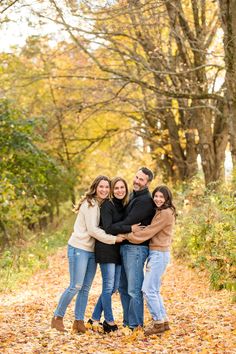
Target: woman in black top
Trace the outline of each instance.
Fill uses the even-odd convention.
[[[100,264],[102,279],[102,292],[93,311],[92,318],[88,321],[93,328],[98,326],[103,310],[104,312],[104,317],[103,328],[105,332],[109,332],[117,330],[118,328],[114,321],[112,309],[112,294],[118,289],[120,277],[121,267],[120,249],[119,244],[109,245],[96,240],[95,245],[95,261]],[[125,207],[128,202],[128,187],[126,182],[123,178],[117,177],[111,181],[111,194],[112,198],[110,200],[106,200],[101,206],[100,213],[100,226],[107,233],[114,235],[118,233],[112,225],[124,219],[125,213]]]

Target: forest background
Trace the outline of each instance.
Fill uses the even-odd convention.
[[[156,177],[150,188],[164,182],[173,190],[178,214],[173,250],[174,256],[185,260],[192,266],[207,271],[211,285],[217,289],[235,289],[236,258],[235,245],[236,143],[236,1],[144,0],[97,1],[55,0],[2,0],[0,4],[0,32],[9,34],[13,28],[15,37],[23,36],[26,40],[0,53],[0,243],[1,250],[0,266],[0,289],[4,290],[16,286],[16,280],[26,278],[38,268],[47,266],[46,257],[58,247],[66,244],[74,219],[71,209],[97,174],[125,177],[132,189],[132,178],[138,167],[144,165],[152,168]],[[225,171],[225,155],[232,164],[232,169]],[[70,225],[64,230],[64,219]]]

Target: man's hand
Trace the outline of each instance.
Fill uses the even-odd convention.
[[[142,230],[146,227],[145,226],[141,226],[140,223],[139,224],[135,224],[131,226],[132,233],[133,232],[137,232]]]

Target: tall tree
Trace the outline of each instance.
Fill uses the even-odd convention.
[[[219,23],[215,4],[204,1],[145,1],[133,0],[123,1],[109,5],[103,4],[94,6],[88,1],[84,2],[80,9],[73,8],[72,15],[77,14],[81,18],[90,16],[90,20],[85,27],[70,24],[70,20],[64,16],[63,10],[56,0],[49,0],[57,14],[55,21],[64,26],[77,46],[93,60],[101,71],[109,74],[112,82],[114,78],[120,78],[120,84],[124,84],[132,90],[138,86],[152,92],[156,95],[156,125],[159,129],[168,130],[168,135],[174,166],[177,170],[180,179],[190,176],[196,171],[196,156],[200,153],[206,186],[224,177],[224,155],[227,142],[227,121],[222,104],[223,98],[216,90],[213,83],[220,68],[209,54]],[[84,45],[77,34],[83,34],[86,38],[88,44]],[[103,51],[93,49],[92,42],[99,44]],[[113,63],[111,61],[108,52],[112,55]]]
[[[195,118],[193,122],[193,127],[197,129],[199,141],[198,148],[201,158],[206,184],[207,186],[212,182],[216,182],[224,178],[224,160],[225,150],[228,139],[228,132],[227,117],[223,108],[221,96],[215,97],[209,93],[209,89],[210,85],[208,77],[208,51],[218,27],[218,16],[215,8],[211,19],[207,18],[207,4],[205,0],[198,3],[195,0],[188,4],[191,9],[194,24],[193,29],[184,11],[184,2],[180,0],[166,2],[167,11],[169,15],[172,32],[182,58],[182,64],[191,72],[189,78],[191,84],[191,89],[199,94],[199,99],[196,97],[191,105],[195,110]],[[212,103],[214,108],[212,110]]]
[[[226,70],[225,83],[226,88],[225,99],[225,107],[227,111],[229,118],[229,130],[231,150],[232,157],[234,168],[236,168],[236,0],[218,0],[221,22],[224,33],[224,45]]]

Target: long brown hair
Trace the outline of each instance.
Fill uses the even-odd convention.
[[[114,197],[114,188],[116,184],[116,183],[120,181],[124,183],[126,189],[126,193],[124,198],[122,199],[122,203],[124,206],[128,204],[129,198],[129,192],[127,182],[121,177],[114,177],[111,181],[111,196]]]
[[[162,193],[164,197],[165,201],[163,205],[159,208],[158,208],[159,210],[164,209],[171,208],[175,217],[176,217],[176,209],[173,203],[173,198],[172,193],[168,187],[164,185],[160,185],[155,188],[152,193],[152,197],[153,199],[155,195],[158,191]]]
[[[92,207],[92,200],[96,198],[96,194],[97,188],[100,182],[103,181],[103,180],[108,182],[109,184],[109,186],[111,186],[111,182],[109,178],[108,177],[103,175],[100,175],[96,177],[92,183],[89,189],[81,199],[79,202],[79,203],[74,209],[75,212],[78,212],[82,204],[86,199],[90,207],[91,205]]]

